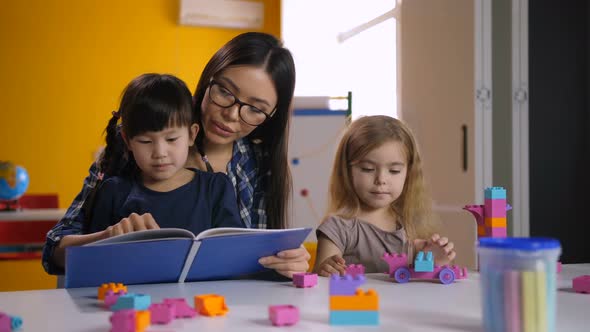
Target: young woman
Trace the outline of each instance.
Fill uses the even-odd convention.
[[[295,69],[291,53],[274,37],[268,34],[251,32],[238,35],[216,52],[204,69],[193,97],[194,112],[201,129],[197,137],[195,149],[191,151],[186,166],[206,171],[227,173],[235,189],[240,216],[245,225],[252,228],[284,228],[288,226],[287,209],[292,187],[287,158],[288,131],[291,114],[289,110],[295,86]],[[66,245],[79,245],[95,241],[91,235],[81,235],[85,217],[80,211],[99,178],[117,175],[116,171],[103,173],[94,163],[90,169],[90,174],[85,180],[83,189],[74,200],[63,219],[48,233],[43,258],[43,265],[48,273],[56,274],[63,273],[63,265],[60,260]],[[309,253],[302,247],[260,259],[262,265],[288,277],[297,272],[305,272],[308,268]],[[153,221],[149,214],[143,215],[133,214],[128,217],[129,227],[141,229]]]

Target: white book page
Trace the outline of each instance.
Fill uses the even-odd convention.
[[[164,228],[160,229],[154,229],[138,231],[124,234],[86,244],[86,246],[102,245],[119,243],[140,242],[164,239],[181,239],[183,238],[194,239],[194,234],[188,230],[177,228]]]
[[[262,233],[285,232],[301,230],[304,228],[282,229],[260,229],[242,228],[238,228],[222,227],[220,228],[212,228],[204,231],[198,234],[196,238],[197,241],[201,239],[220,236],[236,235],[241,234]]]

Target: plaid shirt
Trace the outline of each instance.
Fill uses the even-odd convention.
[[[267,228],[264,194],[265,181],[268,177],[269,173],[261,175],[258,165],[262,159],[263,154],[259,146],[250,142],[246,137],[234,142],[232,157],[228,165],[227,172],[236,192],[238,208],[242,220],[248,228]],[[97,164],[93,163],[89,170],[89,174],[85,179],[81,192],[77,195],[64,216],[47,234],[46,243],[43,249],[42,263],[45,270],[50,274],[63,274],[65,270],[53,264],[52,257],[55,249],[61,239],[66,235],[81,234],[85,220],[81,209],[84,203],[97,184],[100,176],[100,171]]]

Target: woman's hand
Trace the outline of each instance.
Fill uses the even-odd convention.
[[[132,232],[137,231],[149,229],[158,229],[160,228],[151,214],[147,213],[140,215],[136,213],[132,213],[129,217],[121,219],[121,221],[114,225],[110,226],[104,231],[103,236],[105,238],[113,237],[114,236]]]
[[[317,273],[321,276],[325,277],[329,277],[333,274],[345,275],[346,265],[345,260],[339,255],[335,255],[330,257],[329,257],[322,262],[317,269]]]
[[[414,240],[414,244],[416,251],[432,251],[434,257],[434,261],[435,265],[447,265],[455,258],[456,254],[454,250],[454,246],[453,242],[449,242],[448,238],[442,237],[438,234],[433,234],[431,238],[427,240],[422,239],[418,239]]]
[[[262,257],[259,261],[260,264],[269,269],[273,269],[278,273],[291,279],[294,273],[307,272],[309,265],[309,260],[311,256],[305,248],[302,245],[300,248],[282,251],[275,256]]]

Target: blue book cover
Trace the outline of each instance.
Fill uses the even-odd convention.
[[[66,248],[66,267],[65,288],[84,287],[97,287],[104,283],[113,282],[134,284],[179,282],[237,278],[266,270],[258,262],[259,258],[276,254],[280,251],[299,247],[311,231],[311,228],[276,230],[244,229],[237,228],[217,228],[204,231],[196,236],[189,231],[182,229],[168,229],[148,230],[129,233],[77,247]]]

